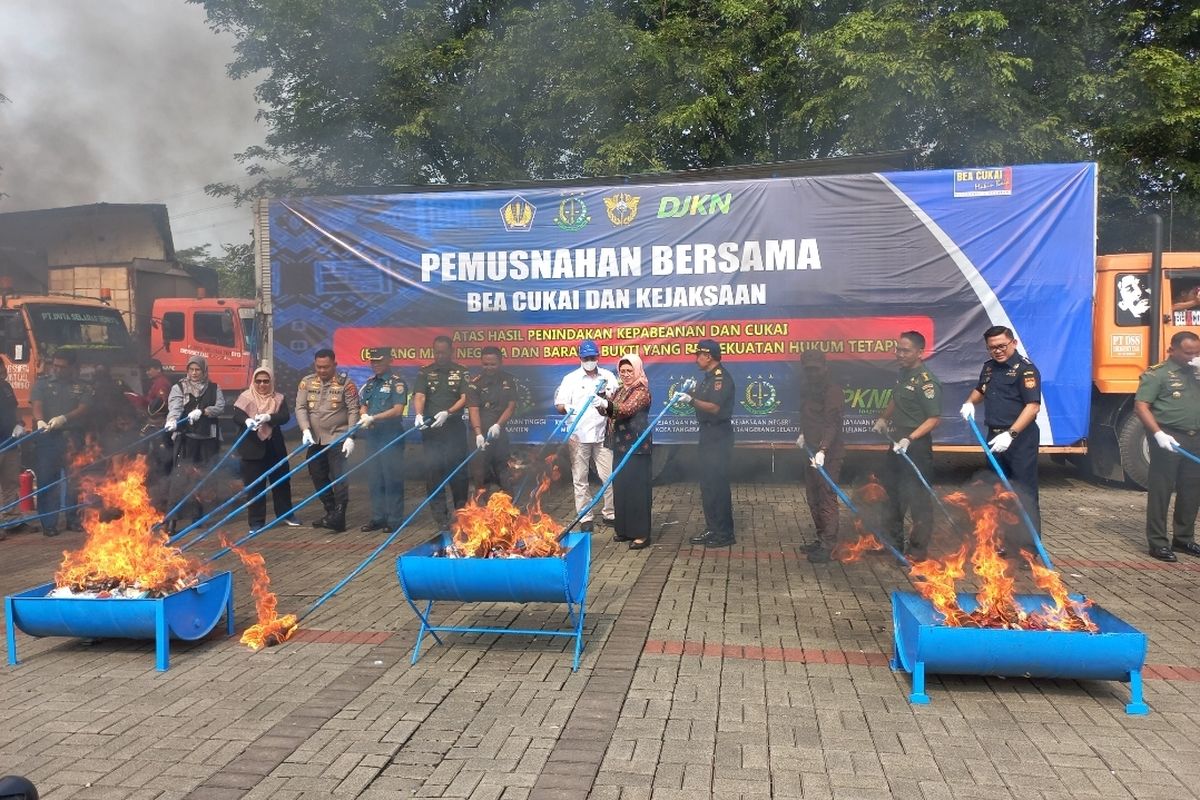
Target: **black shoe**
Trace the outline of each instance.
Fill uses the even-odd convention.
[[[580,523],[579,532],[585,532],[590,533],[594,531],[594,522],[590,520],[588,521]]]
[[[689,542],[693,544],[702,545],[706,544],[713,535],[711,531],[706,530],[701,534],[689,538]]]
[[[327,527],[334,533],[346,532],[346,520],[345,522],[346,508],[343,504],[335,507],[334,512],[327,517]]]
[[[59,531],[57,528],[43,527],[42,532],[44,536],[49,537],[54,537],[59,535]]]
[[[386,528],[386,522],[375,520],[370,520],[359,528],[363,532],[369,532]]]
[[[802,547],[802,552],[806,554],[822,549],[822,544],[818,541],[815,541],[808,543]]]
[[[313,521],[311,525],[314,528],[319,528],[323,529],[331,527],[330,526],[327,515]]]
[[[1175,562],[1178,560],[1171,548],[1167,547],[1154,547],[1149,549],[1149,555],[1156,559],[1166,562]]]
[[[728,547],[734,544],[736,540],[732,535],[724,535],[717,533],[713,533],[709,538],[705,539],[703,545],[707,548],[715,548]]]
[[[19,532],[27,530],[30,527],[28,523],[22,522],[21,523],[14,525],[8,527],[0,530],[0,532]]]
[[[634,540],[630,537],[622,536],[614,533],[613,537],[613,541],[618,543],[625,542],[629,542]]]
[[[810,563],[821,564],[829,563],[831,560],[831,551],[823,546],[819,546],[811,551],[807,554],[807,559]]]
[[[629,541],[631,542],[627,545],[629,550],[639,550],[648,547],[651,543],[650,539],[646,537],[646,539]]]

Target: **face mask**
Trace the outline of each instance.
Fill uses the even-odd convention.
[[[588,372],[594,371],[597,369],[598,359],[592,358],[581,359],[581,366]]]

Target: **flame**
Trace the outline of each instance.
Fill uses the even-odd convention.
[[[270,578],[266,570],[263,556],[258,553],[253,553],[231,544],[222,536],[222,544],[234,552],[241,560],[252,580],[252,593],[255,600],[258,622],[246,629],[239,642],[246,645],[253,651],[285,642],[293,636],[298,629],[298,620],[295,614],[288,614],[281,617],[277,615],[277,596],[270,589]]]
[[[866,552],[883,550],[884,546],[875,535],[863,529],[859,520],[855,519],[855,525],[860,535],[856,542],[840,542],[833,548],[832,555],[836,560],[845,563],[851,563],[861,559]]]
[[[999,531],[1001,526],[1015,524],[1018,499],[1013,494],[996,485],[989,494],[976,491],[951,493],[943,498],[946,503],[963,511],[973,527],[974,548],[965,542],[952,554],[941,560],[929,559],[911,564],[910,571],[919,592],[942,615],[947,626],[1096,632],[1099,628],[1085,613],[1090,601],[1077,601],[1070,597],[1058,573],[1034,562],[1033,555],[1024,550],[1020,553],[1030,565],[1035,583],[1051,596],[1054,606],[1043,604],[1041,612],[1027,612],[1016,599],[1016,581],[1000,551]],[[957,583],[965,577],[969,551],[972,572],[980,585],[975,597],[979,607],[967,613],[958,604]]]
[[[95,434],[87,431],[81,446],[77,448],[72,444],[68,450],[66,470],[71,471],[79,471],[100,460],[104,454]]]
[[[85,480],[85,489],[99,498],[104,504],[103,509],[89,508],[84,512],[85,543],[79,550],[65,552],[54,583],[75,592],[139,589],[160,597],[196,584],[200,574],[206,571],[200,562],[186,556],[177,548],[167,545],[167,534],[156,527],[162,516],[151,504],[145,486],[147,467],[145,455],[134,458],[119,458],[113,468],[114,475]]]
[[[484,493],[480,492],[458,511],[452,527],[453,534],[452,543],[454,555],[462,557],[509,557],[513,556],[544,557],[559,555],[564,551],[558,540],[560,526],[548,515],[541,510],[540,498],[552,484],[557,471],[552,468],[543,477],[533,494],[529,510],[524,514],[513,504],[511,496],[501,491],[494,492],[484,505],[479,505]]]

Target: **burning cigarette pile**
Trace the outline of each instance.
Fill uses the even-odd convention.
[[[522,514],[507,493],[496,491],[484,505],[478,505],[482,494],[478,495],[459,511],[452,527],[452,545],[439,553],[442,557],[461,558],[510,558],[558,556],[564,551],[558,540],[560,527],[552,518],[541,511],[540,496],[550,484],[551,479],[547,477],[534,493],[532,505],[527,513]]]
[[[89,481],[85,488],[103,502],[102,509],[88,508],[84,515],[84,526],[87,536],[83,547],[75,551],[67,551],[55,576],[56,589],[49,596],[66,597],[134,599],[165,596],[197,584],[205,570],[201,563],[184,555],[179,549],[168,545],[166,532],[153,529],[162,515],[151,505],[145,486],[147,467],[144,455],[131,459],[118,459],[111,476]]]
[[[230,544],[222,536],[222,542],[238,555],[252,579],[252,593],[255,599],[258,622],[246,629],[239,642],[246,645],[253,651],[283,643],[292,637],[298,628],[298,620],[296,614],[288,614],[280,617],[277,612],[277,596],[270,589],[270,578],[266,571],[264,557],[260,554],[250,552]]]

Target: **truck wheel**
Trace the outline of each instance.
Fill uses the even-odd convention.
[[[1149,442],[1143,425],[1134,413],[1128,413],[1118,425],[1118,441],[1121,463],[1127,480],[1143,489],[1148,486],[1149,458]]]

